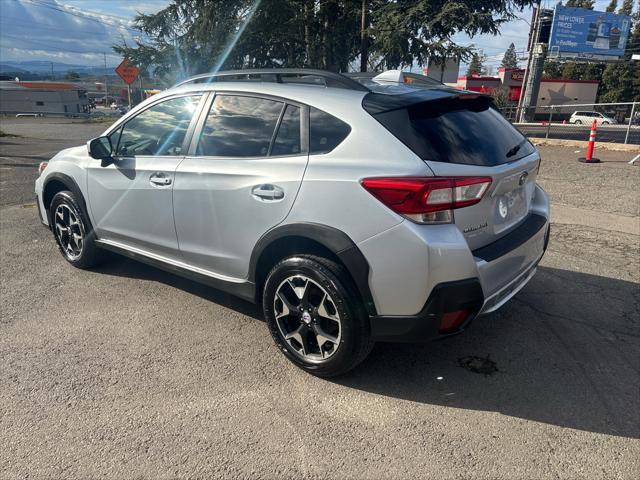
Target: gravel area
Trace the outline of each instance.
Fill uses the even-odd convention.
[[[636,479],[640,470],[640,236],[581,224],[553,223],[550,247],[532,281],[500,311],[478,319],[463,335],[424,345],[378,344],[368,359],[352,373],[330,382],[296,370],[276,349],[255,307],[215,290],[115,255],[94,271],[80,271],[66,264],[56,249],[51,233],[39,224],[33,200],[34,165],[53,150],[83,142],[105,130],[105,125],[44,123],[4,126],[0,128],[23,136],[0,140],[0,478],[155,478],[200,477],[249,478],[469,478],[496,479],[533,478]],[[549,192],[554,206],[583,207],[585,217],[607,212],[638,218],[640,167],[625,165],[629,153],[607,152],[602,165],[578,165],[573,149],[544,146],[540,182]]]

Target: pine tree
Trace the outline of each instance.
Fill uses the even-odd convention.
[[[599,98],[599,102],[611,102],[640,101],[640,62],[631,60],[631,55],[636,52],[640,51],[640,17],[640,9],[636,14],[635,24],[627,42],[625,54],[619,62],[607,65],[603,72]],[[632,0],[625,0],[619,10],[618,14],[629,15],[632,13],[633,4]]]
[[[571,7],[581,8],[593,10],[595,2],[595,0],[568,0],[564,6]]]
[[[623,15],[632,16],[633,10],[633,0],[623,0],[623,2],[618,12],[619,14]]]
[[[178,77],[219,69],[274,67],[312,67],[345,72],[360,59],[374,69],[395,68],[416,64],[423,65],[431,58],[457,58],[467,62],[474,48],[452,41],[456,33],[463,32],[469,36],[485,34],[497,35],[504,22],[515,18],[522,9],[533,4],[535,0],[459,0],[447,2],[418,0],[257,0],[166,0],[167,6],[154,14],[139,14],[134,20],[135,28],[147,34],[133,45],[121,44],[113,47],[117,53],[130,59],[140,67],[151,70],[169,83]]]
[[[483,63],[484,59],[484,55],[478,54],[479,53],[474,53],[468,66],[466,74],[468,76],[479,75],[483,75],[487,72]]]
[[[559,61],[546,60],[543,69],[543,78],[557,79],[562,77],[562,65]]]
[[[506,51],[504,55],[501,63],[501,67],[506,68],[518,68],[518,61],[514,43],[511,43]]]
[[[606,9],[606,12],[613,13],[617,8],[617,0],[611,0],[609,4]]]

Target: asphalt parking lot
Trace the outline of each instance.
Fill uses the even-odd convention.
[[[552,235],[549,249],[532,281],[500,311],[477,320],[463,335],[424,345],[378,344],[368,359],[351,374],[329,382],[298,371],[278,353],[255,307],[217,291],[117,256],[92,272],[73,269],[59,256],[51,234],[39,224],[32,196],[37,164],[65,146],[80,144],[103,131],[107,125],[46,119],[1,119],[2,131],[21,136],[0,138],[0,478],[171,478],[175,477],[356,478],[639,478],[640,462],[640,167],[626,164],[637,153],[600,151],[601,165],[578,164],[574,147],[540,147],[543,158],[539,181],[552,198]],[[479,374],[468,366],[472,357],[487,359],[498,370]]]

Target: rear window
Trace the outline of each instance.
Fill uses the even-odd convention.
[[[388,130],[424,160],[471,165],[492,166],[517,160],[536,151],[533,145],[491,105],[491,100],[486,97],[461,97],[457,95],[430,101],[417,103],[372,115]]]
[[[349,134],[351,130],[349,125],[333,116],[325,112],[312,107],[309,114],[309,150],[311,154],[325,153],[329,152],[339,145]]]

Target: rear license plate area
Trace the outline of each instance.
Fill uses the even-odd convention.
[[[494,221],[495,233],[499,233],[511,227],[525,217],[528,211],[528,205],[525,185],[522,185],[512,190],[495,196],[494,199]]]

